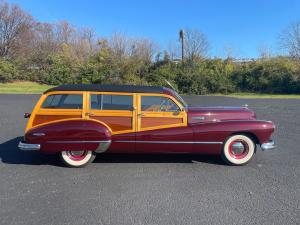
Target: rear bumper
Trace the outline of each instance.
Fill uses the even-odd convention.
[[[271,150],[275,149],[276,145],[275,147],[275,144],[273,140],[270,140],[269,142],[261,144],[261,148],[263,151],[267,150]]]
[[[40,144],[30,144],[20,141],[18,145],[18,148],[23,151],[36,151],[40,150],[41,147]]]

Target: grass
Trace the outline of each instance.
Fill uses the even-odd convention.
[[[0,94],[40,94],[42,93],[53,86],[41,84],[35,82],[21,81],[17,81],[19,82],[7,83],[0,83]],[[242,92],[244,93],[232,93],[227,95],[223,94],[210,94],[207,96],[221,96],[239,98],[254,98],[279,99],[300,99],[300,95],[291,95],[285,94],[287,95],[266,94],[252,93],[248,93]]]
[[[41,84],[35,82],[31,82],[25,81],[26,82],[20,81],[16,82],[10,83],[0,83],[0,93],[9,94],[40,94],[44,92],[46,90],[52,87],[52,86]]]

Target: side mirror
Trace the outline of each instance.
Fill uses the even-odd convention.
[[[32,113],[24,113],[24,118],[30,118],[31,114]]]
[[[174,111],[173,115],[174,114],[175,115],[179,115],[181,113],[179,112],[184,112],[186,110],[183,108],[179,108],[178,110]]]

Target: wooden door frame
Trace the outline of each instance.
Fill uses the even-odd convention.
[[[136,117],[137,119],[136,110],[136,94],[134,93],[120,92],[105,92],[89,91],[91,92],[86,92],[86,99],[85,104],[86,102],[85,109],[85,119],[90,119],[89,114],[90,113],[94,114],[94,115],[123,117],[131,117],[132,119],[132,129],[128,130],[116,131],[112,131],[112,135],[117,134],[131,133],[136,132]],[[129,95],[133,97],[133,107],[132,111],[126,110],[101,110],[91,109],[90,104],[90,98],[91,94],[116,95],[124,95],[128,96]]]
[[[161,112],[141,111],[141,97],[144,96],[150,96],[165,97],[171,99],[180,109],[184,108],[178,100],[172,96],[166,94],[148,93],[138,93],[137,96],[137,108],[136,113],[137,119],[136,128],[137,132],[150,130],[165,129],[165,128],[180,127],[187,126],[187,113],[185,110],[178,112]],[[150,127],[144,128],[141,127],[141,118],[143,117],[148,117],[169,118],[182,118],[182,122],[180,123],[165,125],[154,126]]]

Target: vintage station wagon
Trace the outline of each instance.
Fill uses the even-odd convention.
[[[31,113],[25,113],[24,117],[29,118],[25,133],[24,140],[19,143],[18,147],[22,150],[28,150],[59,154],[60,158],[66,165],[74,167],[81,167],[93,161],[96,153],[182,153],[205,154],[220,154],[226,163],[233,165],[242,165],[248,163],[256,152],[256,146],[260,144],[261,150],[274,149],[274,142],[270,139],[275,127],[271,121],[257,120],[255,113],[246,107],[190,107],[185,102],[174,90],[168,88],[156,86],[118,86],[96,85],[64,85],[49,89],[42,95]]]

